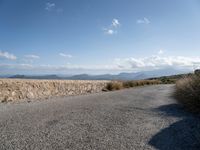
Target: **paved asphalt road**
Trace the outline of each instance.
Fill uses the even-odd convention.
[[[158,85],[129,89],[118,91],[80,96],[57,98],[40,101],[4,104],[0,104],[0,150],[18,149],[27,150],[37,149],[56,150],[78,149],[85,150],[95,149],[98,150],[108,150],[112,149],[119,150],[140,150],[149,149],[172,150],[181,150],[200,149],[200,119],[184,111],[180,106],[176,104],[171,96],[173,89],[173,85]]]

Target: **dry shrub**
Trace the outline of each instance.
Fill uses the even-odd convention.
[[[136,81],[113,81],[107,84],[107,85],[106,89],[110,91],[123,89],[124,88],[129,88],[138,86],[151,85],[156,84],[160,84],[161,82],[162,81],[154,80],[140,80]]]
[[[135,82],[131,81],[124,81],[123,83],[123,87],[126,88],[137,86]]]
[[[174,95],[178,102],[184,106],[185,106],[185,108],[191,111],[196,113],[200,113],[200,76],[198,75],[194,75],[190,77],[186,77],[177,81],[176,84],[175,91]]]
[[[138,86],[151,85],[156,84],[160,84],[161,82],[157,80],[139,80],[137,81],[125,81],[124,84],[125,89],[126,88]]]
[[[119,90],[123,88],[123,83],[119,81],[113,81],[115,82],[111,82],[107,84],[106,89],[110,91],[117,90]]]

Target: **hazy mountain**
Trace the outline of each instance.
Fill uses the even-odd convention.
[[[0,78],[8,78],[12,75],[8,74],[3,74],[5,75],[0,75]]]
[[[41,76],[35,75],[36,76],[32,75],[33,76],[29,75],[12,75],[14,76],[10,76],[9,78],[13,78],[26,79],[62,79],[62,78],[56,75],[39,75]]]
[[[98,75],[90,75],[86,74],[72,75],[71,76],[67,75],[66,76],[62,75],[63,76],[55,75],[46,75],[34,76],[18,75],[10,76],[10,78],[30,79],[60,79],[77,80],[134,80],[145,79],[149,78],[165,76],[181,74],[188,73],[190,72],[187,70],[181,70],[169,68],[165,68],[167,69],[162,69],[149,71],[145,71],[134,73],[122,73],[115,75],[108,74]]]

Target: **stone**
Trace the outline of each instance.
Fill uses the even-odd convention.
[[[111,82],[109,81],[104,81],[76,80],[40,80],[10,79],[0,79],[0,102],[11,101],[18,101],[24,99],[40,99],[57,96],[79,95],[82,94],[93,93],[102,92],[105,88],[108,82]]]

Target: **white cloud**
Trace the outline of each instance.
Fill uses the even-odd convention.
[[[175,56],[162,57],[160,56],[149,56],[151,57],[137,58],[129,58],[119,59],[115,59],[115,63],[119,68],[127,70],[148,70],[159,69],[167,67],[181,68],[190,69],[194,67],[194,65],[196,66],[200,66],[200,57],[193,57]]]
[[[16,60],[18,58],[16,56],[7,52],[0,51],[0,56],[1,58],[5,58],[11,60]]]
[[[72,58],[72,55],[63,53],[59,53],[60,56],[68,58]]]
[[[103,28],[105,34],[110,35],[116,34],[118,30],[118,29],[120,26],[121,25],[118,19],[114,19],[113,18],[112,23],[109,27]]]
[[[112,71],[113,67],[109,66],[100,66],[90,65],[92,66],[76,65],[69,64],[63,65],[50,65],[46,64],[42,65],[22,64],[0,64],[0,72],[7,73],[14,73],[12,74],[20,73],[24,74],[28,73],[35,74],[40,74],[42,70],[42,73],[50,73],[48,74],[56,73],[60,74],[61,73],[69,74],[70,73],[74,74],[87,73],[93,73],[97,72],[106,71],[104,70]]]
[[[158,52],[159,55],[162,55],[164,52],[164,50],[160,49]]]
[[[47,4],[46,2],[46,7],[44,8],[48,11],[50,11],[54,9],[56,5],[54,4],[56,3],[52,3],[48,2]]]
[[[119,20],[117,19],[113,19],[112,22],[112,26],[117,28],[118,27],[120,26]]]
[[[103,33],[110,35],[112,35],[117,32],[111,29],[104,29],[105,32]]]
[[[34,66],[30,64],[0,64],[0,71],[3,70],[30,70],[34,68]]]
[[[29,55],[25,55],[26,58],[33,59],[39,59],[40,57],[36,55],[31,54]]]
[[[150,20],[148,18],[144,17],[143,19],[138,19],[136,22],[139,24],[150,24]]]
[[[106,73],[132,72],[143,71],[168,68],[168,67],[176,69],[184,69],[191,70],[195,68],[200,68],[200,57],[196,57],[174,56],[152,55],[154,56],[136,58],[132,57],[128,58],[122,58],[114,59],[112,63],[105,65],[107,64],[99,65],[79,65],[75,64],[55,65],[48,65],[43,64],[39,65],[29,64],[31,63],[13,64],[0,64],[0,72],[12,72],[16,73],[17,71],[26,72],[31,71],[31,73],[39,73],[43,71],[47,73],[88,73],[88,72],[93,73],[101,72]],[[65,57],[69,57],[69,55],[60,52],[60,56]]]

